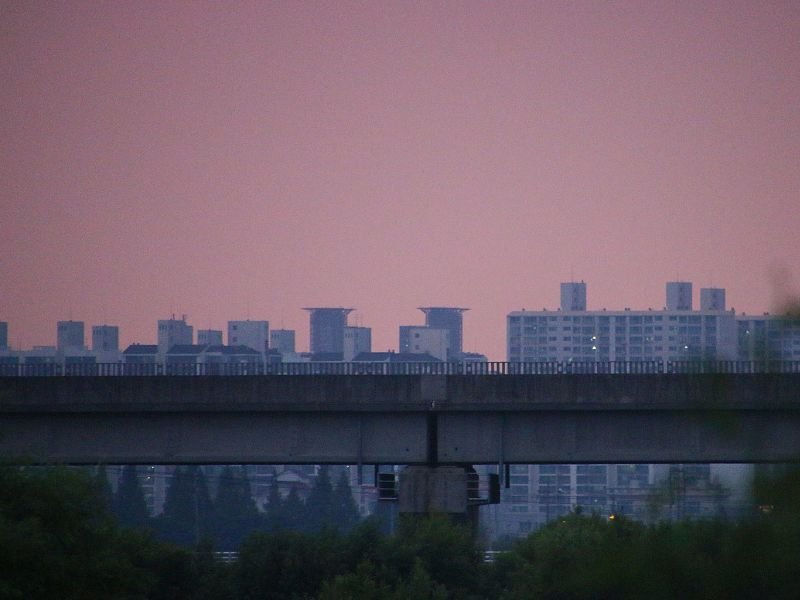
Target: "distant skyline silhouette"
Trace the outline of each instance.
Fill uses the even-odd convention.
[[[750,313],[772,311],[798,289],[800,240],[800,3],[703,2],[699,3],[305,3],[201,4],[4,3],[0,8],[0,318],[9,322],[11,345],[53,344],[56,320],[71,319],[119,325],[122,344],[156,339],[156,319],[185,314],[196,329],[223,329],[228,320],[267,319],[272,327],[296,329],[299,350],[308,345],[307,306],[355,306],[349,322],[373,328],[373,350],[397,349],[398,326],[425,322],[417,306],[469,306],[464,318],[464,349],[505,359],[505,315],[517,309],[558,308],[560,281],[586,280],[589,308],[662,308],[666,280],[691,280],[695,287],[726,287],[728,306]]]

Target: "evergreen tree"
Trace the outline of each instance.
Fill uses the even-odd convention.
[[[265,524],[268,531],[274,532],[286,528],[285,508],[284,503],[279,491],[277,477],[274,475],[270,488],[266,510]]]
[[[252,497],[250,481],[245,469],[241,466],[235,467],[225,466],[220,474],[215,504],[220,515],[237,517],[244,516],[251,517],[259,512]]]
[[[193,494],[190,483],[187,477],[185,468],[178,466],[173,472],[166,492],[162,518],[169,519],[176,522],[187,520],[193,506]]]
[[[186,469],[178,466],[174,472],[165,498],[164,511],[158,521],[159,528],[163,536],[171,541],[187,545],[195,544],[204,536],[208,535],[210,531],[210,521],[213,511],[205,476],[202,470],[195,465]]]
[[[327,466],[321,466],[313,486],[306,502],[306,508],[308,527],[310,531],[318,531],[324,528],[336,526],[336,516],[335,501],[333,487],[330,480],[329,470]]]
[[[359,515],[358,508],[354,500],[350,484],[349,485],[348,474],[346,470],[342,470],[337,481],[334,491],[335,525],[340,531],[349,532],[357,523],[359,519]]]
[[[235,467],[225,466],[220,474],[215,504],[216,518],[216,538],[221,548],[226,549],[237,549],[241,540],[260,525],[259,513],[251,493],[251,488],[248,476],[243,466]]]
[[[306,531],[310,528],[306,514],[306,507],[295,488],[292,488],[283,504],[283,523],[285,528],[294,531]]]
[[[137,475],[137,469],[135,465],[124,465],[113,502],[113,511],[121,525],[133,527],[141,527],[148,523],[149,517],[143,491]]]

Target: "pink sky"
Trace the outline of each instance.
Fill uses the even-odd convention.
[[[557,308],[560,281],[585,279],[591,308],[661,308],[666,280],[690,279],[697,288],[713,285],[728,289],[728,305],[749,313],[771,310],[781,289],[798,292],[800,248],[800,2],[279,2],[2,2],[0,6],[0,320],[9,321],[11,345],[54,344],[57,319],[120,325],[122,343],[156,341],[156,319],[184,313],[195,327],[225,329],[227,319],[268,319],[273,327],[296,328],[301,351],[309,345],[306,306],[354,306],[351,322],[373,327],[373,349],[397,348],[397,325],[423,323],[418,305],[465,305],[465,349],[505,360],[505,316],[511,310]]]

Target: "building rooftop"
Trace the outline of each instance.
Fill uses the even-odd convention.
[[[167,354],[199,354],[203,352],[207,347],[206,345],[192,344],[174,344],[167,352]]]
[[[219,353],[225,355],[260,355],[260,352],[246,345],[234,345],[230,346],[222,345],[212,345],[205,348],[205,353]]]
[[[140,344],[135,343],[128,346],[123,352],[123,354],[129,354],[127,355],[138,354],[158,354],[158,345]]]
[[[427,353],[380,352],[361,352],[353,358],[353,362],[388,362],[392,363],[405,362],[434,362],[438,363],[443,362]]]

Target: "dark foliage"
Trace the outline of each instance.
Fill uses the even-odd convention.
[[[789,470],[760,484],[756,497],[774,502],[752,518],[743,522],[713,521],[667,523],[649,526],[626,520],[571,514],[515,543],[492,564],[485,564],[469,530],[444,517],[402,518],[396,536],[384,535],[374,520],[363,521],[346,534],[329,527],[313,534],[280,530],[252,534],[242,543],[238,562],[227,566],[216,559],[208,538],[188,550],[158,542],[148,532],[119,528],[104,509],[103,492],[95,475],[72,469],[0,468],[0,598],[130,599],[246,600],[283,599],[494,599],[685,598],[749,598],[794,599],[800,597],[800,582],[794,573],[800,560],[800,512],[796,503],[797,475]],[[245,499],[246,485],[232,469],[227,490],[219,493],[244,515],[253,510]],[[197,478],[184,469],[165,513],[180,514],[180,498]],[[275,500],[278,509],[290,504],[291,494],[285,503]]]
[[[195,465],[187,468],[177,467],[174,472],[166,495],[163,512],[154,522],[157,533],[163,539],[187,546],[195,545],[201,540],[212,535],[212,526],[214,511],[210,497],[206,478],[202,470]]]
[[[96,479],[86,472],[61,468],[26,468],[0,467],[0,598],[33,600],[44,599],[82,600],[186,598],[190,600],[207,600],[200,587],[203,582],[224,576],[224,567],[215,563],[200,565],[191,553],[156,542],[148,533],[119,528],[109,516]]]
[[[113,512],[121,525],[131,527],[142,527],[149,523],[149,517],[143,491],[137,475],[137,468],[133,465],[127,465],[123,467],[116,493],[113,498],[112,506]]]
[[[225,466],[220,474],[216,496],[214,504],[213,534],[217,547],[223,550],[236,550],[248,535],[263,528],[264,521],[258,510],[252,497],[249,478],[243,466],[235,467]]]

